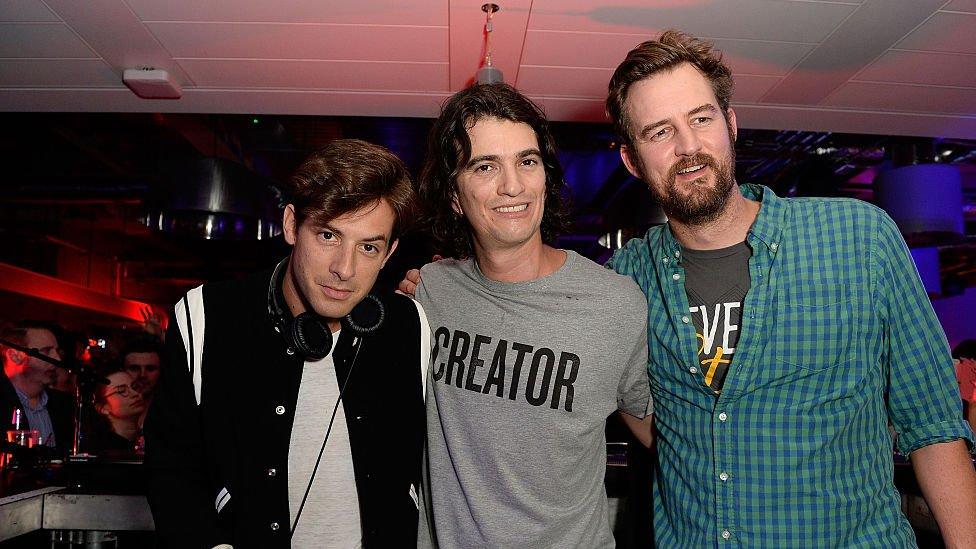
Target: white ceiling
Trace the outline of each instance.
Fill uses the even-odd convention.
[[[484,14],[479,0],[0,0],[0,111],[104,111],[253,113],[435,117],[442,100],[469,83],[482,58]],[[736,85],[734,101],[742,127],[976,138],[976,0],[615,0],[496,0],[502,10],[495,15],[494,61],[509,81],[539,102],[553,120],[604,121],[603,102],[610,73],[630,48],[672,26],[715,41],[734,70]],[[123,69],[148,66],[169,70],[184,88],[180,100],[139,100],[120,82]]]

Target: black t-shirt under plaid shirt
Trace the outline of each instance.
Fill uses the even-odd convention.
[[[742,304],[750,285],[748,261],[752,253],[745,241],[730,247],[713,250],[700,250],[684,249],[682,262],[685,272],[685,288],[689,304],[689,315],[696,329],[700,370],[708,386],[716,393],[720,392],[727,372],[732,360],[739,337],[742,313]]]

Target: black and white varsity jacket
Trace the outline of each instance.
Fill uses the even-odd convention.
[[[167,358],[145,426],[149,502],[162,546],[209,549],[224,542],[235,548],[290,548],[288,486],[288,450],[304,359],[287,353],[283,337],[274,330],[267,306],[271,271],[240,281],[206,284],[193,290],[176,306],[167,335]],[[416,547],[422,448],[425,438],[424,381],[421,367],[430,351],[429,332],[422,310],[411,299],[393,293],[380,296],[387,314],[381,328],[364,339],[342,401],[348,430],[360,507],[364,548]],[[333,354],[340,386],[348,373],[354,335],[343,329]],[[321,464],[319,474],[327,471],[328,463]]]

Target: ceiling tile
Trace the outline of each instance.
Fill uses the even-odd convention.
[[[234,90],[184,89],[183,97],[178,100],[142,100],[126,89],[12,89],[0,89],[0,111],[97,112],[140,112],[189,113],[215,112],[224,113],[363,116],[385,116],[436,117],[447,94],[430,94],[374,92],[327,91]]]
[[[875,110],[902,111],[926,113],[976,115],[976,89],[957,88],[924,87],[902,84],[893,84],[852,82],[845,85],[824,101],[825,105]]]
[[[572,121],[602,123],[609,123],[605,113],[603,100],[559,97],[536,96],[530,95],[530,99],[540,106],[550,121]]]
[[[86,0],[82,2],[75,0],[45,0],[46,3],[68,23],[73,31],[79,36],[103,59],[120,73],[125,69],[132,68],[151,67],[169,72],[182,86],[193,85],[165,49],[128,7],[123,0]]]
[[[668,28],[678,28],[701,37],[803,42],[820,42],[856,8],[856,4],[801,2],[774,0],[738,0],[734,2],[716,2],[709,0],[663,0],[651,3],[646,0],[619,0],[611,6],[597,6],[593,0],[537,0],[533,3],[530,30],[556,30],[617,33],[644,34],[649,38]]]
[[[209,0],[126,0],[134,12],[144,21],[181,21],[326,23],[395,25],[433,25],[446,26],[448,22],[448,0],[366,0],[325,2],[321,0]]]
[[[736,75],[733,71],[734,85],[734,91],[732,99],[732,104],[741,103],[754,103],[759,101],[761,97],[775,85],[781,81],[781,77],[769,76],[743,75]]]
[[[900,83],[931,84],[949,86],[976,87],[976,55],[937,53],[891,50],[884,55],[855,77],[854,81],[875,81]]]
[[[912,113],[882,112],[870,110],[853,110],[841,108],[798,108],[764,105],[744,105],[736,109],[738,128],[858,133],[887,135],[942,137],[953,137],[965,139],[976,139],[976,117],[933,115]]]
[[[66,25],[59,23],[22,24],[18,23],[0,23],[0,57],[13,58],[42,58],[46,57],[61,58],[92,58],[96,57],[89,47],[72,32]]]
[[[544,31],[528,31],[522,62],[527,65],[568,66],[603,68],[615,68],[632,48],[649,38],[645,35]],[[716,48],[723,53],[724,59],[734,73],[783,76],[815,46],[808,44],[722,39],[714,40]]]
[[[311,59],[389,61],[448,62],[448,33],[445,27],[403,27],[348,25],[309,25],[252,23],[147,23],[148,27],[170,54],[176,58],[244,58],[267,59]]]
[[[120,76],[101,59],[7,59],[0,62],[0,86],[19,87],[55,87],[59,88],[82,87],[124,87]]]
[[[965,14],[940,12],[935,14],[922,25],[911,33],[895,46],[902,49],[957,53],[971,53],[976,54],[976,41],[973,36],[973,29],[976,29],[976,14]]]
[[[0,4],[0,22],[59,22],[60,20],[44,3],[39,0],[3,0]]]
[[[516,86],[526,94],[532,94],[552,96],[564,96],[590,98],[601,100],[605,99],[607,94],[607,85],[612,74],[612,69],[598,69],[571,67],[547,67],[523,65],[519,72],[519,76]]]
[[[556,67],[523,66],[520,72],[517,87],[526,94],[556,97],[590,98],[602,101],[607,97],[607,84],[612,73],[612,69],[599,69]],[[769,76],[737,75],[735,79],[734,103],[751,103],[757,101],[782,78]]]
[[[972,13],[976,13],[976,0],[953,0],[941,9],[945,11],[960,11]]]
[[[865,66],[880,56],[907,33],[925,21],[945,0],[913,0],[909,2],[889,2],[885,0],[874,0],[863,5],[812,52],[801,61],[789,75],[763,98],[763,102],[799,105],[816,105],[838,88],[852,78]]]
[[[448,65],[444,63],[372,63],[356,62],[284,60],[227,60],[183,59],[178,62],[198,86],[224,88],[295,88],[311,90],[332,89],[359,90],[437,91],[446,91],[448,87]]]

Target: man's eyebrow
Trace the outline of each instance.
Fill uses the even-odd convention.
[[[714,113],[718,111],[717,107],[710,103],[706,103],[688,112],[688,116],[699,114],[705,112]]]
[[[468,169],[478,163],[485,161],[496,161],[500,158],[496,155],[478,155],[480,156],[473,157],[465,164],[464,169]]]
[[[369,242],[369,243],[381,241],[385,243],[387,240],[387,236],[382,234],[378,234],[380,235],[371,236],[360,239],[361,242]],[[340,237],[344,237],[342,231],[328,224],[325,224],[319,229],[322,230],[331,232]]]
[[[364,238],[359,241],[364,242],[376,242],[380,241],[385,243],[387,241],[387,237],[384,235],[378,235],[370,237]]]
[[[500,156],[496,155],[492,155],[481,155],[471,158],[466,164],[464,168],[467,169],[483,161],[500,161]],[[519,159],[534,155],[541,156],[540,150],[536,148],[531,148],[520,151],[515,155]]]
[[[668,123],[670,119],[663,119],[643,126],[638,133],[639,138],[643,138],[654,129]],[[685,116],[690,116],[704,112],[715,112],[719,109],[710,103],[705,103],[689,111]]]

